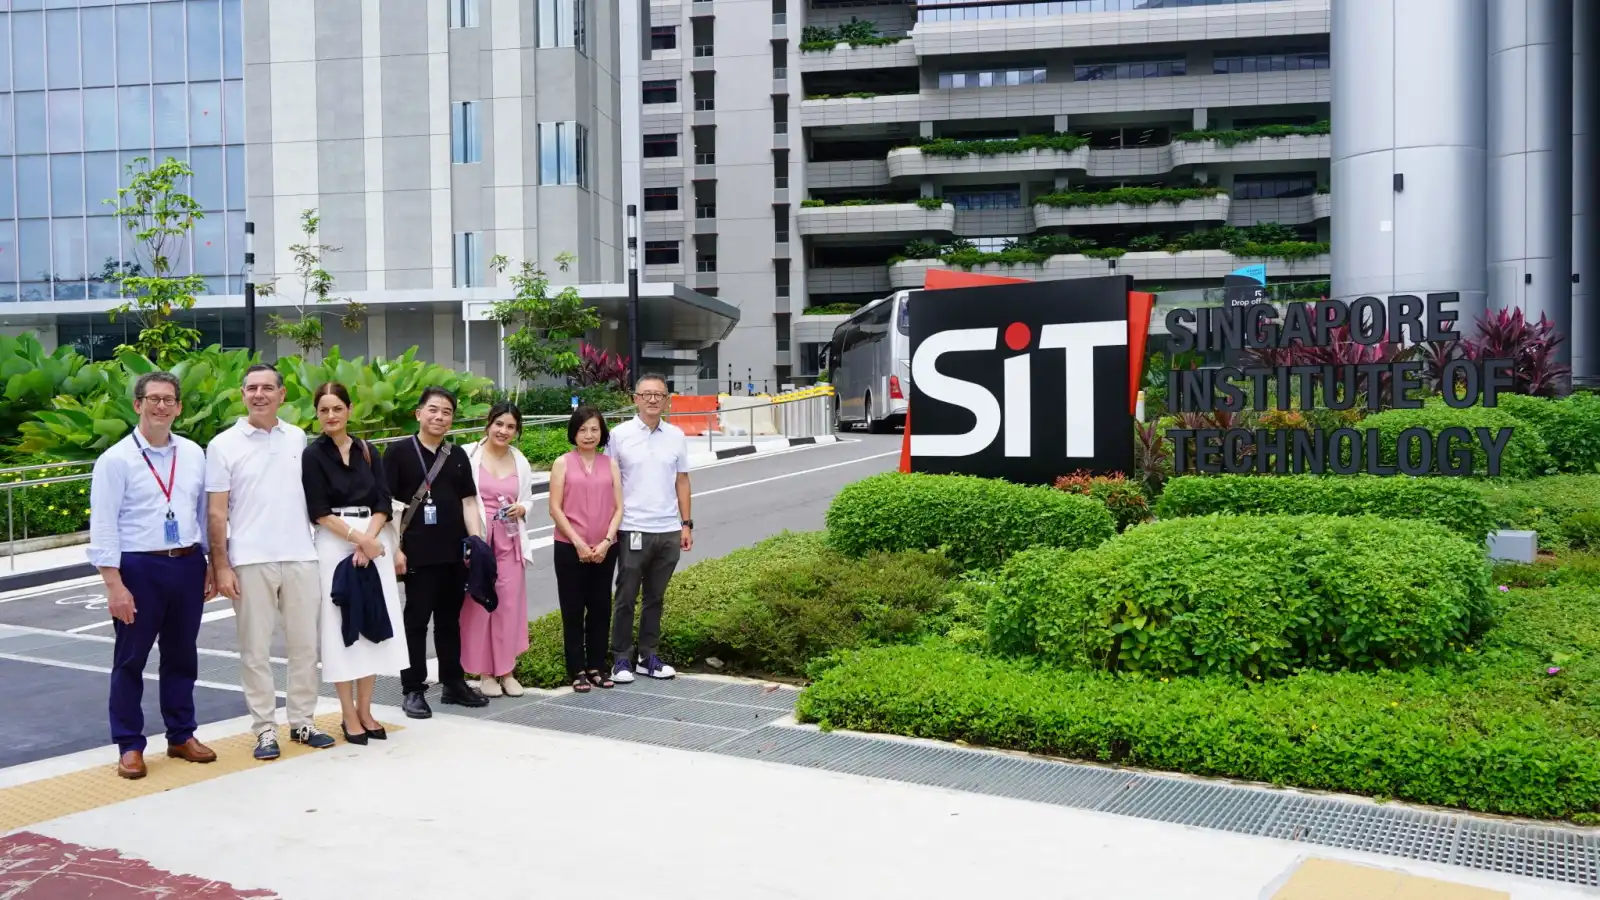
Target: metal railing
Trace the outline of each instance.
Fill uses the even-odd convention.
[[[774,428],[771,437],[813,437],[831,433],[833,388],[824,386],[769,397],[766,402],[724,411],[720,410],[669,412],[663,414],[663,419],[688,418],[712,419],[719,427],[705,429],[707,449],[715,449],[716,438],[746,437],[755,442],[758,418],[770,412]],[[59,484],[82,483],[87,487],[92,477],[92,470],[77,473],[0,483],[0,490],[4,490],[6,527],[5,554],[8,571],[15,571],[18,542],[29,540],[29,529],[25,507],[19,523],[16,496],[18,490]],[[0,479],[46,470],[85,468],[93,466],[93,461],[68,461],[0,469]],[[570,421],[570,414],[523,416],[523,428],[561,426]],[[447,438],[482,434],[488,422],[452,428],[445,434]],[[610,423],[621,423],[637,414],[632,410],[616,410],[601,414]],[[408,439],[410,433],[369,439],[370,444],[381,447]]]

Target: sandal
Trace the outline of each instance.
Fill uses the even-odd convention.
[[[612,679],[598,670],[590,670],[587,675],[588,680],[593,685],[605,689],[609,689],[614,687],[614,683]]]
[[[572,687],[575,692],[580,693],[590,692],[591,688],[590,682],[581,675],[574,678],[572,682]]]

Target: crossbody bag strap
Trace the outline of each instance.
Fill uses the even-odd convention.
[[[440,472],[452,449],[452,444],[445,443],[441,447],[434,463],[415,492],[402,516],[400,524],[400,534],[404,534],[413,518],[422,498],[428,491]]]

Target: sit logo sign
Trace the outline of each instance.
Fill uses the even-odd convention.
[[[1128,398],[1128,277],[1113,277],[922,291],[915,294],[910,312],[912,337],[910,454],[912,471],[997,477],[1028,483],[1046,483],[1078,469],[1131,472],[1132,426]]]

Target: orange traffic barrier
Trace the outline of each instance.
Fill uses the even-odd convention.
[[[674,394],[671,399],[671,409],[674,414],[670,421],[681,429],[686,436],[699,436],[715,430],[716,417],[719,401],[717,395],[688,395]],[[683,413],[703,413],[707,414],[703,415],[683,415]]]
[[[904,473],[911,473],[911,422],[910,409],[908,404],[904,425],[902,445],[899,461],[899,472]]]

